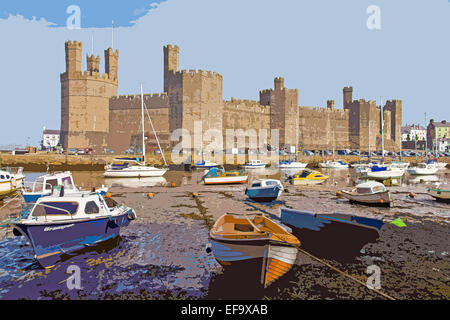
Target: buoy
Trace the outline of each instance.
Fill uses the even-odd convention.
[[[107,198],[111,198],[111,193],[109,192],[107,192],[106,195]]]
[[[192,194],[194,198],[198,197],[200,195],[198,193],[194,193]]]
[[[171,185],[172,187],[176,187],[176,183],[174,182],[172,182]]]
[[[409,195],[410,198],[414,198],[415,196],[416,195],[412,192],[410,192]]]
[[[147,192],[147,198],[152,199],[154,196],[154,194],[149,192],[148,194]]]

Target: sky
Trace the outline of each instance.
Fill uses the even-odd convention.
[[[324,0],[310,1],[288,0],[177,0],[155,1],[150,0],[106,1],[44,0],[38,1],[2,0],[0,11],[0,105],[3,122],[0,128],[0,145],[31,143],[36,146],[41,138],[43,125],[48,129],[60,129],[60,75],[65,69],[64,42],[68,40],[83,41],[83,69],[87,52],[102,56],[101,70],[104,70],[104,50],[112,44],[111,24],[114,19],[114,48],[119,50],[119,94],[134,94],[139,92],[139,83],[143,81],[145,93],[158,93],[163,91],[163,45],[174,44],[180,46],[180,68],[185,69],[199,69],[216,71],[223,76],[223,95],[226,100],[231,98],[259,100],[259,90],[273,87],[273,78],[280,76],[285,78],[285,87],[299,89],[299,105],[325,107],[327,99],[335,99],[337,108],[342,108],[342,87],[354,86],[354,99],[384,101],[397,98],[403,101],[403,124],[417,123],[424,125],[426,111],[428,119],[450,120],[449,90],[450,84],[450,0]],[[366,12],[370,5],[376,5],[380,10],[380,29],[369,29],[366,24],[371,15]],[[67,23],[74,12],[67,8],[76,4],[80,10],[80,29],[67,28]]]

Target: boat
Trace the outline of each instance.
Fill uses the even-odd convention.
[[[56,264],[62,257],[76,252],[87,247],[97,245],[107,240],[119,236],[120,229],[129,225],[130,221],[136,219],[136,214],[133,209],[120,205],[112,199],[94,192],[89,194],[64,194],[64,186],[58,195],[39,198],[35,204],[19,218],[11,219],[8,223],[13,229],[14,235],[19,236],[24,235],[34,250],[36,261],[45,268]]]
[[[356,188],[349,191],[347,190],[342,190],[341,193],[343,197],[349,199],[350,202],[363,204],[368,205],[386,206],[390,206],[391,202],[390,194],[388,189],[381,183],[374,181],[369,181],[357,185]]]
[[[291,234],[287,228],[260,214],[234,214],[230,213],[222,216],[217,220],[210,232],[210,240],[213,253],[217,262],[226,268],[237,266],[250,265],[254,266],[253,272],[247,276],[258,274],[262,285],[266,288],[272,283],[287,273],[295,262],[297,255],[297,248],[300,244],[299,240],[295,236]]]
[[[408,168],[410,164],[409,162],[398,161],[394,161],[390,164],[389,165],[390,167],[395,168],[404,169],[408,169]]]
[[[49,173],[39,177],[32,183],[25,182],[22,193],[25,202],[28,203],[36,202],[39,198],[43,197],[50,196],[56,186],[64,186],[65,192],[67,194],[88,193],[91,191],[85,191],[81,190],[75,185],[73,177],[71,171],[66,171],[64,172],[59,172]],[[96,191],[105,194],[108,190],[108,188],[103,186]]]
[[[18,189],[22,187],[23,183],[25,177],[23,173],[23,167],[4,167],[0,169],[0,170],[8,173],[8,175],[12,176],[12,183],[15,188]]]
[[[443,162],[439,162],[436,160],[430,160],[432,159],[428,160],[427,164],[431,164],[435,166],[440,170],[442,169],[446,169],[447,165],[447,163]]]
[[[414,175],[433,175],[437,173],[439,169],[438,168],[436,165],[432,164],[423,163],[419,163],[417,166],[409,168],[408,171],[409,174]]]
[[[8,172],[6,171],[0,170],[0,201],[7,197],[11,195],[18,189],[15,184],[13,180],[13,176]]]
[[[325,175],[318,171],[312,170],[311,170],[307,168],[302,171],[296,174],[287,177],[287,181],[294,185],[313,185],[322,183],[329,178],[329,177]]]
[[[391,167],[386,165],[375,165],[368,168],[364,168],[360,170],[361,176],[363,178],[379,180],[384,180],[391,179],[400,178],[404,175],[405,171],[404,169]]]
[[[202,181],[206,184],[235,184],[239,183],[243,184],[248,182],[248,176],[246,172],[240,171],[226,171],[222,168],[218,168],[214,167],[207,171],[205,173],[202,177]]]
[[[326,160],[328,161],[319,163],[319,167],[324,168],[332,168],[334,169],[347,168],[349,167],[348,163],[342,160]]]
[[[295,161],[285,160],[280,160],[279,163],[278,167],[281,169],[301,169],[306,168],[307,164],[308,163],[304,163]]]
[[[349,165],[357,170],[362,168],[366,168],[379,164],[375,161],[362,161],[358,163],[351,163],[353,164]]]
[[[427,190],[429,195],[433,197],[437,201],[448,203],[450,203],[450,185],[446,184],[444,185],[440,185],[433,187],[428,188]]]
[[[210,168],[218,166],[218,164],[207,160],[203,160],[196,162],[194,165],[195,168]]]
[[[245,194],[252,200],[259,202],[270,202],[276,200],[282,193],[284,189],[280,181],[275,179],[260,179],[252,182],[251,186],[245,190]]]
[[[106,170],[103,175],[104,177],[123,178],[158,177],[162,176],[169,170],[162,168],[157,168],[153,166],[147,166],[145,159],[146,155],[145,142],[145,133],[144,110],[144,101],[142,83],[141,86],[141,108],[142,130],[142,159],[138,158],[117,158],[113,160],[113,163],[106,166]],[[149,118],[160,152],[166,167],[167,165],[162,148],[161,147],[156,132],[147,109],[147,115]]]
[[[439,182],[440,180],[438,175],[414,175],[408,179],[408,182],[413,184],[416,183],[426,183],[435,182]]]
[[[371,218],[341,213],[334,213],[322,214],[313,212],[287,208],[280,208],[280,222],[285,225],[292,228],[292,232],[300,241],[303,249],[317,256],[346,263],[353,261],[359,255],[361,250],[366,244],[376,242],[380,235],[380,231],[384,224],[383,220],[375,218]]]
[[[266,167],[266,163],[265,163],[261,160],[253,159],[243,165],[243,168],[248,169],[260,168],[264,168]]]
[[[160,177],[164,175],[167,171],[167,169],[150,166],[145,165],[145,161],[141,162],[139,158],[115,158],[112,163],[106,166],[106,170],[103,175],[104,177],[113,178],[130,178],[153,177]]]

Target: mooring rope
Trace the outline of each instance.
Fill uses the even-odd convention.
[[[323,260],[315,256],[301,248],[300,246],[296,245],[289,244],[286,240],[279,237],[275,234],[272,235],[275,236],[283,242],[290,245],[291,246],[297,248],[297,250],[301,252],[315,260],[335,271],[351,280],[352,280],[363,286],[367,288],[367,286],[364,282],[341,270],[336,267],[335,267]],[[372,290],[382,296],[390,300],[396,300],[395,298],[375,288],[370,288],[370,290]],[[260,211],[264,214],[268,213],[261,209],[250,204],[245,203],[248,205]]]
[[[0,207],[0,210],[4,208],[5,207],[15,199],[21,195],[18,193],[17,192],[16,196],[9,200],[7,203]]]

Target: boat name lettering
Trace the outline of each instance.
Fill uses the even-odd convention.
[[[68,228],[72,227],[75,225],[73,224],[69,224],[71,225],[67,225],[55,227],[48,227],[44,228],[44,230],[45,232],[50,231],[62,230]]]

